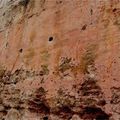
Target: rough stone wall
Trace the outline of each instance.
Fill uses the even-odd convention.
[[[119,80],[120,76],[120,5],[120,0],[0,0],[0,120],[120,120],[120,84]]]

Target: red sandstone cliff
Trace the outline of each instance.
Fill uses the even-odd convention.
[[[120,120],[120,47],[120,0],[0,0],[0,120]]]

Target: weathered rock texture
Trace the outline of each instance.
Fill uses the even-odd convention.
[[[120,1],[118,0],[0,0],[0,120],[120,120]]]

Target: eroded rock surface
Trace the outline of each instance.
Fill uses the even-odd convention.
[[[120,55],[119,51],[120,47],[119,41],[120,37],[120,0],[0,0],[0,74],[0,120],[120,120],[120,84],[119,80],[120,76]]]

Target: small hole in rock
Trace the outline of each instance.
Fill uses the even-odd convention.
[[[44,11],[47,9],[43,8],[43,12]]]
[[[80,92],[81,91],[77,91],[78,95]]]
[[[58,3],[62,3],[62,1],[61,1]]]
[[[82,28],[81,30],[86,30],[87,25],[85,24]]]
[[[117,9],[115,8],[114,7],[113,12],[116,12]]]
[[[48,120],[48,117],[47,116],[42,119],[44,120]]]
[[[22,47],[19,51],[21,54],[23,51]]]
[[[53,41],[53,37],[49,37],[49,41]]]
[[[56,1],[57,4],[61,4],[63,2],[61,0],[60,1]]]

